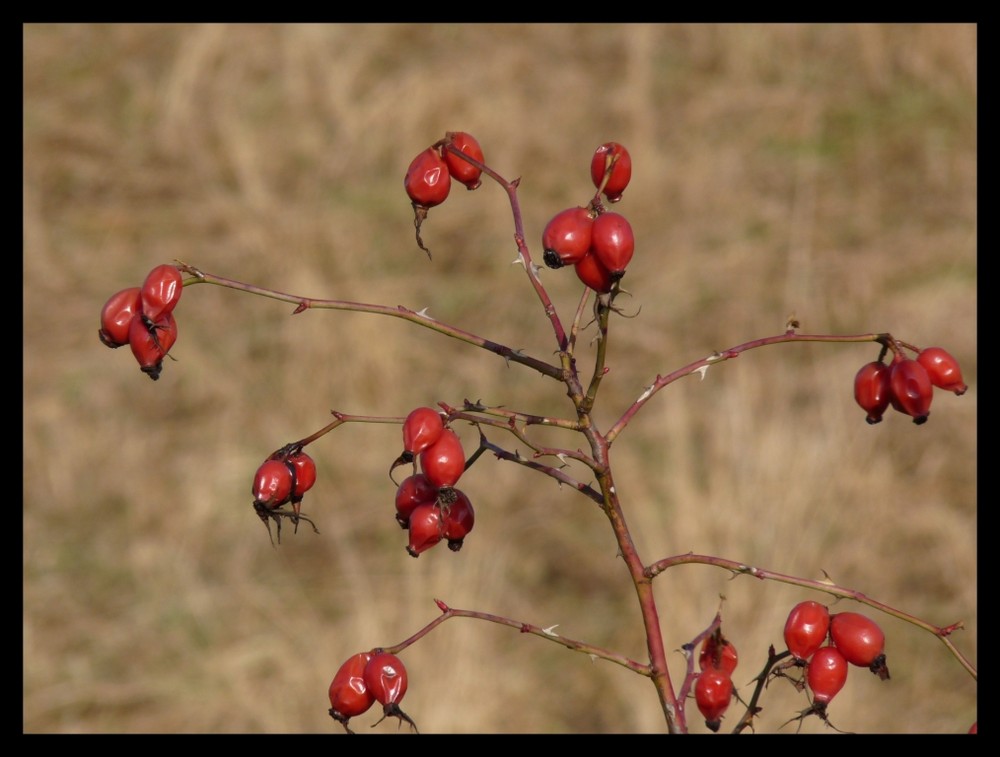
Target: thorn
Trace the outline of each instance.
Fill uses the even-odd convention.
[[[707,372],[709,365],[704,365],[695,370],[700,373],[700,377],[702,381],[703,381]]]
[[[519,250],[517,258],[511,261],[511,265],[520,265],[527,270],[524,259],[523,255]]]
[[[637,402],[642,402],[646,400],[652,393],[654,388],[654,384],[644,388],[644,390],[637,400]]]
[[[435,320],[429,316],[427,310],[428,312],[428,306],[414,313],[419,317],[426,318],[430,320]]]
[[[559,623],[546,628],[542,629],[543,633],[550,636],[559,636],[553,630],[558,627]]]

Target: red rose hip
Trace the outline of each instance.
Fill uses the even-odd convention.
[[[568,265],[575,265],[590,251],[594,220],[589,209],[582,207],[572,207],[557,213],[547,224],[542,234],[543,259],[548,267],[555,269]]]
[[[830,620],[829,610],[826,606],[814,601],[804,601],[796,605],[789,614],[784,629],[784,640],[789,651],[797,660],[807,660],[819,649],[826,639],[829,630]]]
[[[408,454],[411,459],[439,439],[444,429],[442,417],[436,410],[428,407],[419,407],[410,412],[404,421],[402,428],[403,443],[404,453]]]
[[[427,148],[415,157],[408,168],[404,178],[404,187],[413,204],[425,208],[429,208],[439,205],[447,198],[451,187],[451,177],[447,165],[438,152],[433,148]]]
[[[951,391],[960,396],[967,391],[967,386],[964,381],[958,363],[953,356],[940,347],[931,347],[920,351],[916,360],[925,368],[933,385],[944,390]]]
[[[867,412],[866,421],[870,424],[876,424],[880,422],[885,411],[889,407],[891,394],[890,379],[890,366],[878,361],[874,361],[863,366],[855,376],[854,389],[855,402]]]
[[[612,280],[620,279],[624,275],[626,267],[632,258],[634,250],[634,235],[629,222],[620,213],[606,212],[598,216],[593,222],[591,250],[611,276]]]
[[[468,533],[472,530],[475,520],[475,515],[473,507],[467,495],[456,489],[454,493],[455,497],[454,501],[441,506],[441,518],[444,538],[448,541],[449,549],[456,552],[460,550]]]
[[[733,691],[733,685],[729,674],[719,669],[710,668],[700,673],[695,684],[695,697],[698,708],[705,719],[706,726],[713,732],[717,732],[720,728],[722,715],[727,710],[731,700]]]
[[[141,312],[141,287],[132,287],[120,291],[111,296],[102,309],[99,334],[102,343],[111,348],[116,348],[129,343],[129,332],[132,319]]]
[[[155,323],[142,314],[132,317],[129,328],[129,342],[131,350],[141,369],[145,373],[153,380],[158,380],[161,372],[163,360],[177,339],[177,325],[172,313],[168,313]]]
[[[830,636],[833,643],[850,664],[868,668],[882,680],[890,679],[884,652],[885,636],[879,625],[863,614],[851,612],[842,612],[831,615],[830,628]]]
[[[439,506],[433,502],[417,505],[409,515],[409,537],[406,549],[409,554],[415,558],[440,542],[444,537],[444,528]]]
[[[460,438],[451,428],[445,428],[436,442],[423,450],[420,455],[421,468],[428,481],[434,486],[440,489],[454,486],[464,472],[465,458]]]
[[[846,682],[848,671],[848,663],[839,650],[833,646],[825,646],[816,651],[808,662],[806,676],[807,683],[813,694],[814,702],[825,708],[829,703],[843,687]]]
[[[183,291],[182,276],[179,270],[175,266],[164,264],[156,267],[149,272],[141,287],[142,312],[152,321],[157,321],[167,314],[172,312],[180,298]]]
[[[364,681],[364,669],[373,656],[368,652],[355,654],[343,663],[336,673],[329,687],[330,716],[342,724],[348,733],[353,733],[348,726],[350,718],[364,713],[375,703],[375,697]]]
[[[403,480],[398,487],[395,497],[396,520],[403,529],[408,529],[410,516],[417,507],[424,504],[433,504],[437,501],[438,489],[427,478],[423,473],[411,475]]]
[[[574,269],[579,279],[590,288],[599,293],[609,293],[614,283],[613,277],[593,252],[589,252],[585,257],[575,264]]]
[[[443,159],[452,178],[466,186],[468,190],[473,190],[481,186],[481,169],[470,163],[460,156],[444,148],[443,153]],[[481,163],[484,163],[484,154],[478,141],[471,135],[465,132],[450,132],[446,135],[453,145],[467,155]]]
[[[627,149],[617,142],[608,142],[597,148],[591,162],[591,176],[595,186],[600,189],[606,173],[610,171],[607,182],[603,185],[603,192],[609,203],[617,203],[621,198],[623,192],[628,185],[631,177],[632,167],[631,157]]]
[[[926,369],[918,361],[897,356],[892,362],[890,374],[890,404],[899,412],[912,416],[915,424],[920,425],[927,421],[933,396],[933,385]]]

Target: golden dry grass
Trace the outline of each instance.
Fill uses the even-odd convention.
[[[968,25],[839,26],[455,25],[24,26],[24,307],[23,728],[28,733],[341,733],[327,715],[326,686],[340,662],[355,651],[399,642],[438,615],[432,599],[532,622],[643,659],[644,645],[632,590],[603,517],[587,500],[514,466],[483,458],[462,480],[479,516],[464,549],[409,557],[393,519],[388,464],[398,451],[398,426],[348,424],[312,446],[321,479],[304,504],[323,532],[299,531],[274,550],[250,506],[250,478],[265,454],[328,423],[330,411],[401,416],[417,405],[477,399],[530,412],[568,414],[561,386],[459,343],[390,318],[316,311],[291,318],[288,305],[209,286],[187,289],[177,310],[180,337],[159,383],[145,379],[126,350],[109,352],[96,339],[99,308],[113,291],[137,284],[154,264],[181,259],[218,274],[307,296],[406,305],[544,359],[553,353],[551,331],[515,257],[509,206],[496,185],[454,193],[424,227],[433,263],[417,249],[401,178],[411,157],[450,129],[474,132],[498,172],[522,178],[520,197],[532,250],[549,216],[589,197],[588,156],[606,139],[625,142],[635,159],[634,179],[619,207],[635,228],[639,247],[626,279],[636,319],[615,319],[597,420],[611,422],[655,377],[716,350],[781,331],[790,312],[815,334],[887,331],[922,346],[943,344],[960,360],[971,390],[962,398],[938,393],[929,423],[918,428],[896,412],[869,428],[851,396],[853,373],[878,352],[867,345],[785,345],[753,352],[665,390],[639,414],[613,449],[617,483],[645,560],[695,550],[794,575],[832,578],[933,623],[966,622],[954,640],[975,663],[977,655],[977,129],[977,29]],[[404,705],[424,732],[660,732],[665,724],[647,680],[491,623],[453,619],[404,653],[412,684]],[[891,682],[855,670],[830,712],[839,729],[864,732],[964,732],[977,717],[977,684],[932,636],[894,618],[878,616],[887,633]],[[723,593],[725,630],[740,650],[743,684],[755,674],[793,602],[822,595],[689,565],[656,579],[667,646],[674,650],[709,624]],[[787,685],[768,690],[759,728],[774,731],[805,705]],[[567,321],[581,289],[571,272],[543,272],[543,280]],[[377,719],[374,710],[355,723],[362,733]],[[829,731],[813,718],[801,730]],[[692,705],[692,731],[705,731]]]

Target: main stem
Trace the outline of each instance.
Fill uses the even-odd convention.
[[[678,707],[667,665],[662,633],[652,586],[652,576],[648,575],[632,540],[615,488],[608,457],[610,440],[595,428],[590,415],[605,369],[608,323],[613,295],[601,297],[597,305],[598,325],[600,333],[594,372],[589,386],[584,393],[571,351],[573,347],[554,306],[539,278],[526,242],[517,192],[519,179],[508,181],[484,164],[466,155],[446,140],[442,144],[444,148],[459,155],[501,185],[507,193],[513,215],[518,256],[552,326],[562,365],[561,376],[574,403],[582,432],[588,439],[595,463],[594,469],[602,495],[602,508],[610,522],[622,557],[626,564],[636,590],[646,635],[651,669],[650,675],[662,707],[669,732],[673,733],[686,731],[683,707]]]
[[[684,711],[678,704],[668,669],[662,631],[652,585],[652,576],[648,574],[632,539],[614,483],[609,456],[610,440],[594,426],[590,413],[605,369],[606,350],[611,302],[601,297],[597,306],[599,342],[592,379],[586,393],[575,369],[567,371],[568,392],[576,407],[582,432],[588,439],[595,464],[595,472],[602,495],[602,508],[612,527],[619,550],[635,586],[646,637],[650,664],[650,677],[656,690],[669,732],[674,733],[686,731]]]
[[[604,500],[602,507],[613,529],[621,556],[625,562],[636,590],[646,636],[650,663],[650,676],[657,693],[665,718],[669,733],[685,732],[684,710],[678,707],[667,665],[666,653],[651,577],[646,574],[644,566],[633,541],[618,498],[607,457],[608,445],[604,436],[596,432],[592,432],[588,434],[592,440],[595,456],[604,461],[606,469],[598,478]]]

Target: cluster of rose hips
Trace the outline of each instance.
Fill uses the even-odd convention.
[[[402,662],[396,655],[383,651],[374,650],[355,654],[347,659],[337,671],[329,687],[330,716],[343,725],[348,734],[353,734],[348,725],[350,718],[363,714],[376,702],[383,706],[383,716],[372,727],[387,717],[395,717],[407,722],[416,731],[416,724],[400,709],[399,704],[408,689],[407,672]]]
[[[408,534],[407,552],[414,557],[445,540],[452,551],[460,550],[476,519],[470,499],[455,487],[467,465],[460,438],[446,423],[447,416],[429,407],[415,408],[402,425],[403,451],[389,469],[412,463],[415,471],[397,486],[395,519]],[[634,234],[624,216],[607,210],[600,199],[617,204],[631,179],[631,157],[623,145],[609,141],[595,150],[589,170],[597,193],[585,207],[570,207],[554,215],[542,233],[545,264],[555,270],[572,264],[582,283],[599,293],[611,293],[623,276],[634,252]],[[826,707],[845,685],[850,665],[866,667],[883,680],[889,679],[882,631],[874,621],[857,612],[831,613],[823,604],[805,600],[794,607],[787,618],[783,636],[792,660],[774,671],[775,676],[794,666],[806,671],[797,685],[811,691],[811,706],[802,713],[826,717]],[[877,424],[890,406],[922,425],[928,419],[934,387],[960,395],[967,391],[957,360],[939,346],[921,350],[905,344],[917,356],[907,359],[901,343],[894,343],[892,361],[884,363],[888,348],[857,372],[853,392],[869,424]],[[101,312],[100,341],[112,349],[128,343],[142,371],[157,381],[165,358],[178,338],[173,312],[183,291],[183,279],[177,266],[159,265],[151,270],[141,286],[121,290],[108,299]],[[349,720],[380,702],[385,716],[416,725],[398,706],[408,686],[406,669],[396,655],[377,649],[353,655],[338,670],[329,686],[330,715],[350,733]],[[414,208],[417,243],[430,255],[419,234],[429,208],[442,204],[450,192],[452,179],[473,190],[480,186],[485,163],[479,142],[466,132],[448,132],[445,138],[415,156],[406,173],[403,184]],[[289,518],[297,529],[300,519],[317,528],[300,510],[304,495],[317,481],[316,465],[299,441],[276,450],[257,469],[252,486],[253,508],[270,531],[270,520],[276,521],[279,543],[282,518]],[[732,676],[739,659],[735,648],[717,627],[702,644],[693,696],[709,730],[717,732],[734,695]]]
[[[634,252],[634,235],[630,224],[621,214],[607,211],[600,202],[602,192],[609,203],[619,202],[631,178],[631,158],[626,148],[617,142],[607,142],[596,150],[591,162],[591,177],[597,190],[594,200],[584,207],[571,207],[557,213],[545,226],[542,237],[543,259],[547,266],[554,269],[572,265],[581,281],[597,293],[609,293],[616,282],[622,278]]]
[[[128,344],[142,371],[155,381],[159,378],[163,360],[177,339],[177,325],[172,313],[180,298],[183,288],[181,272],[175,266],[164,264],[155,267],[149,272],[141,286],[124,289],[111,296],[102,309],[100,323],[99,338],[107,347],[116,348]]]
[[[881,359],[865,364],[855,376],[854,393],[856,401],[867,414],[866,420],[870,424],[876,424],[880,422],[884,413],[890,406],[899,412],[913,417],[913,423],[920,425],[928,420],[934,387],[961,395],[967,390],[958,364],[954,357],[940,347],[931,347],[917,351],[916,359],[906,358],[902,352],[896,352],[890,364],[885,364]]]
[[[430,256],[430,252],[424,245],[420,235],[420,229],[429,209],[443,203],[450,193],[453,178],[472,191],[481,185],[482,168],[446,148],[449,144],[482,165],[485,158],[479,142],[467,132],[446,132],[445,139],[420,152],[411,162],[404,177],[404,187],[412,203],[415,215],[414,221],[418,246]]]
[[[317,530],[315,524],[300,512],[303,496],[315,484],[317,477],[315,461],[303,451],[301,443],[292,443],[281,448],[270,455],[256,471],[251,492],[254,498],[253,505],[255,511],[270,531],[270,521],[274,520],[277,526],[278,539],[280,543],[281,517],[288,517],[297,529],[300,520],[304,520]],[[293,508],[290,512],[280,509],[289,502]]]
[[[794,607],[787,618],[784,630],[784,640],[795,664],[806,668],[805,682],[812,693],[813,705],[806,713],[813,712],[824,716],[827,706],[845,685],[850,665],[868,668],[883,681],[890,678],[884,651],[885,637],[880,627],[868,617],[860,613],[846,612],[831,614],[826,606],[814,601],[804,601]]]
[[[390,471],[399,465],[419,462],[420,470],[405,478],[398,486],[395,498],[395,517],[400,526],[409,532],[407,551],[414,558],[445,539],[452,551],[460,550],[475,521],[475,513],[469,498],[455,486],[465,469],[466,461],[460,438],[455,431],[445,425],[441,414],[430,407],[419,407],[410,412],[402,425],[403,452],[394,462]]]
[[[733,685],[731,677],[738,663],[738,655],[735,646],[722,635],[721,630],[717,628],[704,642],[699,657],[700,672],[696,681],[694,691],[696,703],[705,720],[706,727],[717,733],[721,725],[721,718],[729,706],[733,695]]]

